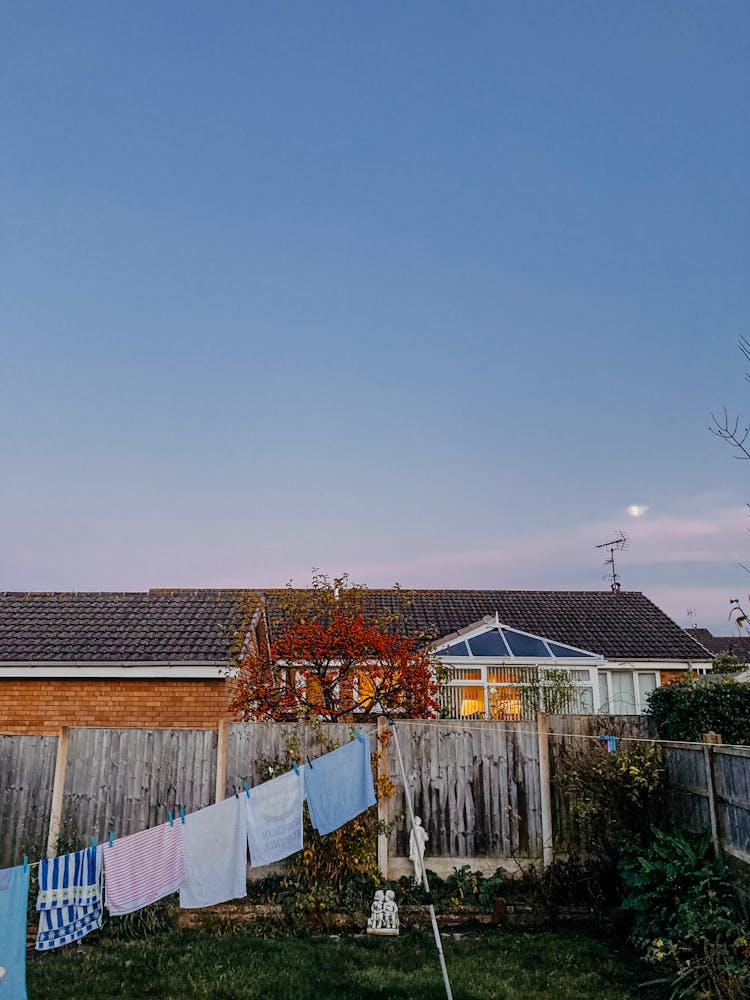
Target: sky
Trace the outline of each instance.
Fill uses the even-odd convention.
[[[313,567],[373,586],[594,590],[608,587],[602,543],[624,531],[631,540],[616,562],[624,590],[642,590],[679,622],[729,634],[730,598],[750,604],[750,465],[709,432],[712,410],[750,421],[750,387],[737,340],[750,334],[750,6],[743,0],[514,2],[147,2],[70,4],[0,1],[0,591],[72,591],[307,584]]]

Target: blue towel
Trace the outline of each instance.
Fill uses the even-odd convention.
[[[35,908],[41,913],[36,943],[37,950],[46,950],[70,943],[81,938],[102,925],[102,853],[95,846],[84,850],[40,862],[39,877],[39,892]]]
[[[20,865],[13,868],[0,870],[0,997],[4,1000],[27,1000],[26,983],[26,953],[27,907],[29,884],[29,870]]]
[[[305,767],[305,790],[311,821],[320,834],[329,834],[376,803],[370,760],[369,736],[361,740],[357,739],[316,759],[311,766]]]

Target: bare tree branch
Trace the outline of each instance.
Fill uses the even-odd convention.
[[[740,336],[739,344],[738,345],[741,352],[747,361],[750,363],[750,342],[744,336]],[[745,377],[747,381],[750,381],[750,373],[746,371]]]
[[[713,434],[728,444],[738,452],[734,457],[741,460],[750,459],[750,445],[746,444],[750,435],[750,425],[740,429],[739,416],[735,418],[733,424],[729,417],[726,406],[723,406],[723,416],[720,420],[712,411],[711,416],[714,426],[708,428]],[[744,341],[746,348],[741,344],[741,350],[750,352],[750,343]]]

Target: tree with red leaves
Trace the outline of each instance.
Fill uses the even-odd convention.
[[[367,588],[346,588],[346,577],[332,583],[319,573],[313,577],[313,589],[302,592],[289,588],[283,619],[274,623],[271,648],[247,655],[240,664],[237,696],[231,708],[242,718],[259,721],[293,719],[333,721],[350,721],[362,713],[382,713],[408,717],[433,717],[438,710],[436,668],[420,642],[400,631],[395,616],[374,618],[368,611]]]

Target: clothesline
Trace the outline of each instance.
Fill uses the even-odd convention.
[[[510,734],[516,734],[519,730],[495,724],[483,724],[477,720],[433,719],[429,720],[410,719],[398,721],[398,725],[451,728],[455,730],[457,722],[479,722],[470,728],[475,731]],[[661,746],[684,746],[685,742],[691,742],[697,749],[715,745],[700,741],[674,741],[651,737],[643,737],[628,735],[620,735],[615,738],[622,742],[657,744]],[[543,735],[564,739],[593,741],[597,743],[608,736],[565,732],[546,731]],[[355,730],[369,736],[377,732],[377,726],[364,724]],[[522,731],[529,735],[540,736],[540,730],[532,725]],[[41,862],[29,863],[25,856],[24,862],[28,868],[38,868]],[[185,822],[185,812],[180,808],[180,821]],[[249,786],[243,783],[243,790],[247,796],[249,790]],[[310,768],[315,769],[308,755],[307,760]],[[237,786],[233,785],[235,797],[239,795]],[[741,749],[750,749],[741,744],[736,746]],[[389,720],[391,725],[395,724],[394,720]],[[112,834],[110,834],[110,847],[112,842]],[[167,814],[172,823],[171,813]],[[296,761],[292,763],[296,766]]]
[[[114,917],[131,913],[179,890],[180,907],[190,909],[211,906],[246,896],[248,851],[252,868],[277,862],[304,849],[303,807],[306,799],[313,828],[322,836],[332,832],[376,804],[371,761],[370,729],[366,734],[355,728],[356,739],[301,765],[295,761],[293,768],[250,789],[244,784],[245,796],[231,796],[191,813],[187,823],[183,807],[176,823],[173,809],[168,811],[168,821],[117,839],[110,833],[109,841],[99,846],[93,837],[88,848],[30,863],[25,855],[22,865],[0,870],[0,925],[10,931],[0,936],[0,967],[12,976],[14,996],[25,996],[26,935],[30,869],[39,868],[37,950],[47,950],[71,943],[102,926],[104,905]]]
[[[326,834],[344,823],[336,820],[336,808],[341,808],[341,800],[340,789],[337,796],[332,786],[325,790],[339,800],[331,815],[331,810],[326,810],[320,790],[315,791],[316,786],[321,785],[326,762],[339,758],[334,749],[314,758],[315,763],[307,756],[307,765],[299,764],[294,760],[290,771],[271,779],[262,782],[252,788],[244,781],[241,789],[245,794],[245,799],[257,803],[266,790],[279,783],[282,778],[295,774],[301,776],[301,768],[307,766],[307,800],[311,814],[316,811],[327,816],[320,824],[313,819],[315,830],[324,827],[320,832]],[[354,727],[355,739],[337,750],[343,750],[358,743],[363,746],[362,759],[367,762],[367,776],[371,779],[369,767],[370,754],[369,737],[376,732],[376,727],[363,725],[361,729]],[[173,827],[179,819],[181,825],[185,826],[187,821],[213,807],[209,805],[188,814],[181,805],[175,810],[167,810],[168,824]],[[108,847],[112,848],[117,841],[128,838],[115,838],[114,833],[110,831],[109,840],[97,845],[95,838],[91,837],[91,847],[95,849]],[[27,869],[36,868],[45,863],[46,859],[29,863],[28,856],[23,855],[23,867]],[[240,799],[238,786],[233,784],[235,798]],[[336,777],[335,766],[332,775],[328,767],[329,780]],[[233,797],[229,796],[219,802],[226,802]],[[373,801],[367,805],[375,804],[373,787],[372,796]],[[173,815],[178,809],[178,816]]]
[[[424,727],[441,726],[455,729],[457,723],[464,722],[479,723],[472,726],[472,730],[496,733],[517,733],[518,730],[496,724],[489,724],[491,720],[451,719],[438,719],[428,720],[407,719],[398,721],[400,726],[420,726]],[[661,738],[617,735],[618,741],[639,742],[669,746],[683,746],[687,743],[691,743],[697,748],[716,745],[700,741],[690,741],[666,740]],[[542,734],[567,739],[600,740],[600,735],[547,731]],[[540,730],[534,725],[530,723],[531,727],[523,730],[525,734],[539,736]],[[725,748],[750,749],[748,745],[721,744]]]
[[[691,742],[698,749],[711,745],[702,741],[678,741],[666,740],[654,737],[644,737],[629,735],[620,735],[615,738],[622,742],[657,744],[661,746],[684,746],[685,742]],[[456,723],[460,721],[476,722],[479,720],[460,720],[438,719],[426,720],[410,719],[398,721],[398,725],[430,727],[456,728]],[[546,731],[543,735],[572,740],[581,740],[599,742],[607,737],[600,735],[565,732]],[[518,733],[517,729],[496,724],[483,724],[479,722],[471,727],[473,731],[510,734]],[[363,733],[368,736],[377,732],[377,726],[364,724],[359,728],[354,729],[357,734]],[[523,732],[529,735],[540,736],[540,730],[533,725],[528,728],[524,728]],[[38,868],[41,862],[29,862],[28,857],[24,856],[23,865],[30,869]],[[182,824],[187,820],[184,810],[180,807],[180,817]],[[249,796],[249,786],[243,782],[243,791]],[[309,768],[314,771],[314,766],[308,755],[307,759]],[[173,822],[172,813],[168,811],[169,823]],[[233,785],[235,796],[239,795],[237,787]],[[110,834],[109,844],[112,845],[113,834]],[[297,771],[298,766],[295,760],[292,764]],[[389,720],[391,725],[395,724],[393,720]]]

